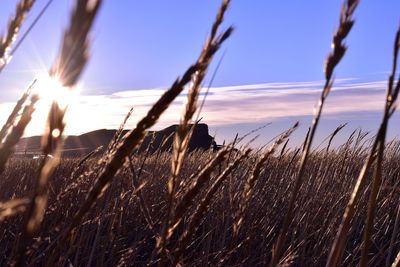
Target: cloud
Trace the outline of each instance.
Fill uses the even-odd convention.
[[[278,120],[290,117],[299,117],[312,115],[323,85],[323,80],[313,82],[271,83],[228,86],[210,88],[201,116],[202,121],[212,126],[226,126],[243,123],[253,123]],[[165,89],[157,88],[145,90],[132,90],[117,92],[107,95],[82,95],[71,104],[66,117],[68,134],[77,134],[100,128],[117,128],[130,107],[134,107],[133,115],[128,124],[131,128],[142,117],[162,94]],[[383,109],[386,81],[366,82],[360,82],[354,79],[337,79],[328,98],[323,112],[324,116],[339,116],[346,113],[346,120],[352,119],[348,114],[354,113],[354,120],[362,111],[379,111]],[[174,101],[174,102],[160,120],[156,128],[161,128],[178,122],[186,99],[187,90]],[[32,123],[27,130],[26,135],[40,134],[45,124],[47,105],[40,104],[36,112]],[[13,107],[13,103],[2,103],[0,107],[1,114],[0,123],[6,120],[5,114],[9,113]]]

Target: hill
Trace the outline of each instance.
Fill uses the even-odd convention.
[[[63,156],[81,156],[86,154],[101,146],[106,147],[114,136],[117,130],[113,129],[101,129],[78,135],[66,136],[63,152]],[[176,132],[178,125],[172,125],[159,131],[149,131],[139,148],[139,153],[149,149],[150,152],[154,152],[159,148],[163,151],[167,151],[171,149],[173,141],[173,134]],[[199,124],[195,125],[192,137],[189,143],[189,152],[198,149],[208,149],[212,144],[213,138],[209,135],[208,124]],[[21,139],[16,148],[16,155],[31,155],[40,154],[41,150],[40,151],[41,136],[34,136]],[[128,130],[124,130],[123,134],[127,134]]]

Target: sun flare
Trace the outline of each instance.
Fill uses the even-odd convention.
[[[41,103],[44,105],[49,105],[53,102],[57,102],[61,108],[66,108],[79,94],[79,88],[74,88],[64,87],[59,79],[53,77],[46,73],[42,73],[37,76],[37,82],[35,88],[36,92],[40,98]]]
[[[40,135],[45,131],[46,121],[48,118],[50,109],[53,102],[57,103],[61,109],[65,109],[68,107],[67,117],[69,113],[79,114],[82,111],[77,111],[75,106],[79,98],[80,90],[80,86],[76,86],[72,88],[63,86],[60,80],[51,76],[45,72],[40,72],[36,77],[36,81],[32,93],[38,95],[39,99],[35,106],[35,110],[32,121],[25,131],[31,135]],[[58,137],[61,133],[56,131],[52,133],[53,137]],[[74,121],[79,122],[84,125],[84,123],[79,120]]]

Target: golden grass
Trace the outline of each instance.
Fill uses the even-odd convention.
[[[11,155],[13,154],[15,147],[23,135],[25,129],[31,120],[33,112],[35,111],[35,105],[38,100],[38,96],[33,94],[29,102],[27,99],[30,94],[30,88],[28,90],[17,103],[4,126],[3,125],[2,132],[4,135],[3,139],[0,145],[0,175],[4,170],[5,166]],[[35,83],[35,80],[32,85],[32,87]]]
[[[21,27],[27,15],[35,2],[35,0],[19,0],[21,1],[17,4],[14,16],[11,17],[9,21],[6,33],[2,36],[0,36],[0,73],[4,68],[7,64],[11,58],[10,52],[12,46],[15,41]]]
[[[229,37],[233,29],[234,28],[229,28],[224,32],[218,35],[219,28],[224,18],[225,13],[231,0],[223,0],[211,29],[211,32],[196,63],[199,67],[190,79],[192,79],[192,83],[189,88],[188,97],[183,116],[174,137],[174,142],[172,154],[173,156],[171,163],[171,173],[168,182],[168,202],[167,211],[163,233],[158,241],[157,245],[161,254],[165,259],[165,246],[176,225],[179,221],[179,215],[173,214],[173,210],[176,186],[176,182],[180,173],[191,136],[192,130],[190,124],[197,109],[197,103],[203,81],[214,54],[225,39]],[[175,217],[171,223],[171,215]],[[179,206],[177,206],[176,211],[180,211]]]
[[[299,124],[297,123],[288,130],[279,136],[274,142],[266,151],[262,156],[258,158],[253,170],[246,180],[244,187],[237,217],[233,226],[233,230],[237,235],[244,219],[245,214],[252,196],[253,189],[256,183],[260,176],[265,170],[265,164],[268,159],[274,154],[276,149],[287,139],[288,139],[292,132],[296,130]]]
[[[316,108],[313,120],[305,141],[299,170],[294,186],[294,190],[289,200],[288,209],[279,235],[272,253],[272,259],[270,265],[273,267],[277,265],[281,257],[283,245],[285,241],[289,225],[291,222],[294,215],[294,207],[298,193],[303,181],[304,172],[309,156],[308,156],[322,112],[325,101],[329,94],[333,83],[332,75],[335,68],[345,54],[347,47],[343,42],[349,33],[354,23],[352,16],[360,0],[348,0],[343,2],[340,17],[340,23],[338,28],[333,37],[332,44],[332,50],[326,59],[324,71],[325,75],[325,84]]]
[[[29,241],[37,232],[42,221],[47,207],[48,191],[47,184],[50,177],[58,164],[62,146],[63,131],[65,127],[64,117],[67,107],[61,107],[58,103],[54,101],[49,110],[45,133],[42,138],[42,152],[45,156],[41,162],[36,177],[36,181],[33,194],[30,199],[30,203],[25,213],[24,225],[19,244],[15,257],[16,260],[15,265],[21,267],[26,250],[26,246]],[[71,17],[70,24],[64,35],[60,54],[50,72],[54,79],[59,80],[61,85],[69,88],[75,85],[87,61],[87,43],[88,33],[92,24],[101,2],[100,0],[93,1],[85,0],[79,0],[76,4]],[[23,135],[21,131],[18,139]],[[52,155],[52,157],[47,157],[47,155]]]
[[[357,182],[355,185],[350,199],[345,210],[342,221],[334,243],[331,250],[330,256],[328,260],[328,266],[335,266],[339,265],[345,248],[346,238],[349,230],[351,221],[355,213],[355,206],[361,195],[361,187],[367,178],[367,172],[375,161],[375,167],[374,180],[370,197],[362,253],[360,265],[365,266],[367,265],[368,251],[371,235],[373,219],[376,207],[376,200],[379,188],[382,181],[382,165],[388,121],[395,110],[395,104],[400,88],[400,77],[395,85],[394,83],[395,76],[396,74],[397,58],[400,45],[400,27],[396,35],[394,45],[393,63],[392,72],[389,78],[388,88],[386,98],[383,118],[377,134],[374,139],[370,153],[364,164],[363,168],[360,172]]]
[[[264,166],[266,170],[258,177],[238,236],[233,231],[234,219],[242,199],[244,184],[254,169],[255,163],[263,154],[249,154],[232,168],[229,174],[219,173],[218,168],[211,173],[208,181],[191,201],[178,226],[169,240],[167,248],[172,261],[177,261],[187,265],[217,265],[221,261],[226,265],[268,265],[274,238],[279,232],[279,224],[283,219],[284,202],[293,189],[288,184],[293,182],[298,169],[298,156],[292,161],[295,150],[290,148],[286,154],[280,158],[276,155],[270,157]],[[92,265],[102,265],[115,266],[124,256],[130,265],[157,264],[158,258],[153,254],[158,236],[162,229],[166,205],[165,196],[171,157],[169,153],[150,154],[142,167],[145,154],[132,154],[132,163],[137,174],[143,168],[140,177],[135,180],[139,186],[133,186],[133,177],[129,167],[123,167],[74,231],[74,236],[63,249],[57,249],[57,254],[69,255],[63,262],[70,261],[86,265],[93,249]],[[294,263],[303,266],[320,266],[325,264],[340,221],[341,216],[368,151],[368,147],[364,147],[360,152],[352,153],[357,140],[353,139],[337,148],[332,148],[329,154],[313,151],[307,169],[294,219],[289,229],[290,237],[286,242],[281,262],[289,255],[295,255]],[[37,262],[43,265],[55,250],[62,232],[71,222],[73,216],[85,199],[86,194],[96,180],[96,176],[89,176],[79,181],[79,186],[58,198],[77,178],[70,180],[69,175],[79,163],[80,159],[62,159],[49,183],[49,208],[44,216],[40,232],[29,242],[25,262]],[[384,177],[391,177],[385,181],[378,199],[378,212],[375,223],[374,243],[370,265],[377,266],[385,264],[388,249],[395,224],[396,211],[400,195],[398,189],[398,143],[394,142],[385,152],[392,156],[385,158]],[[0,181],[1,199],[20,199],[28,195],[34,184],[34,175],[39,164],[29,159],[12,158]],[[359,263],[363,228],[368,202],[368,187],[363,187],[363,196],[356,208],[356,215],[353,219],[353,230],[347,234],[350,241],[346,247],[343,264],[355,266]],[[2,254],[0,260],[2,265],[17,241],[12,234],[19,231],[23,217],[17,214],[4,220],[0,228]],[[204,167],[214,154],[200,151],[188,154],[182,169],[182,178],[188,186],[194,181],[189,175]],[[76,175],[84,173],[99,159],[93,158],[85,162]],[[148,212],[148,221],[142,211],[137,189],[139,189]],[[231,159],[227,164],[233,164],[241,152],[235,152]],[[394,255],[399,251],[399,245],[396,241],[393,247]],[[233,198],[225,193],[230,186],[233,190]],[[189,187],[178,194],[180,200]],[[94,247],[97,231],[99,236]]]
[[[325,65],[325,84],[315,111],[314,118],[303,144],[295,148],[288,147],[289,137],[298,124],[279,135],[267,149],[252,150],[248,145],[258,137],[236,149],[245,138],[253,135],[264,126],[234,140],[215,153],[210,150],[187,152],[192,132],[193,117],[198,111],[198,98],[211,61],[222,45],[232,35],[233,27],[219,31],[231,1],[223,0],[208,37],[198,58],[171,86],[128,134],[122,134],[127,121],[132,114],[132,107],[114,137],[106,148],[98,148],[81,159],[60,158],[67,108],[54,101],[48,115],[47,128],[42,141],[42,152],[45,157],[37,162],[26,158],[11,157],[15,148],[31,118],[39,95],[31,94],[34,83],[19,100],[0,133],[0,265],[31,266],[156,266],[307,266],[355,266],[395,266],[399,264],[399,255],[391,255],[400,250],[399,237],[400,220],[399,163],[400,141],[386,142],[386,133],[389,121],[396,109],[396,102],[400,88],[400,77],[396,80],[398,55],[400,47],[400,28],[395,39],[392,72],[389,79],[383,118],[377,134],[371,137],[360,130],[355,130],[341,146],[331,147],[332,141],[346,125],[340,125],[326,138],[327,146],[321,149],[312,145],[324,104],[332,86],[334,69],[343,57],[347,48],[344,42],[354,23],[353,14],[360,1],[348,0],[343,3],[339,26],[333,37],[332,48]],[[90,30],[102,1],[77,0],[69,24],[64,34],[59,55],[49,73],[72,91],[88,60]],[[177,132],[164,140],[156,153],[149,153],[152,142],[144,153],[139,153],[139,147],[148,131],[190,82],[188,98]],[[0,71],[5,65],[7,54],[24,19],[35,1],[21,1],[5,35],[0,41]],[[161,152],[169,137],[174,139],[172,153]],[[55,158],[45,156],[51,153]]]

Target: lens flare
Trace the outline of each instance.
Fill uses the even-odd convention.
[[[60,81],[56,77],[52,77],[48,74],[41,74],[37,76],[37,82],[35,87],[35,91],[40,97],[42,103],[46,104],[50,104],[56,101],[61,108],[66,108],[79,94],[79,90],[76,88],[72,89],[67,87],[64,87]]]

